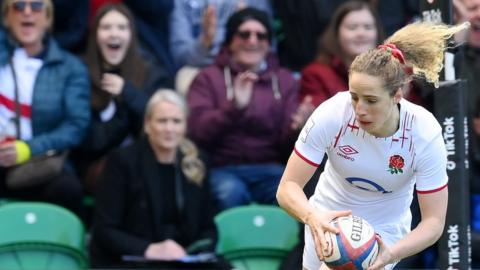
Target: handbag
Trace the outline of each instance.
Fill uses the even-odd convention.
[[[49,150],[46,154],[32,157],[30,160],[25,163],[13,166],[7,170],[5,182],[8,188],[12,189],[18,189],[40,185],[52,180],[61,174],[68,152],[69,151],[58,152],[54,150]],[[20,105],[18,99],[18,88],[17,79],[12,59],[10,59],[10,65],[13,76],[14,82],[15,114],[16,138],[21,138],[20,119]]]
[[[9,169],[6,176],[6,184],[9,189],[18,189],[35,186],[49,182],[61,174],[68,152],[66,151],[57,154],[55,151],[50,151],[47,154],[39,156],[33,157],[28,161],[26,163],[17,165]]]

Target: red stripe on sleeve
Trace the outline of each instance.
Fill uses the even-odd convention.
[[[448,183],[443,186],[436,189],[424,191],[421,191],[417,190],[417,193],[420,194],[428,194],[437,192],[447,187],[448,185]]]
[[[309,164],[315,167],[319,167],[319,164],[316,163],[308,159],[304,156],[295,148],[294,147],[294,152],[302,159]]]

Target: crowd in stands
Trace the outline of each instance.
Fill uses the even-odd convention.
[[[376,47],[385,37],[406,24],[419,19],[419,0],[400,1],[350,0],[337,1],[203,0],[0,0],[0,198],[51,202],[70,209],[86,222],[91,232],[90,251],[92,267],[121,267],[121,256],[128,254],[163,259],[177,259],[187,254],[188,247],[200,239],[216,239],[213,216],[222,210],[251,203],[276,204],[275,193],[289,155],[304,123],[317,106],[340,91],[348,90],[347,70],[356,55]],[[473,25],[465,36],[459,38],[455,66],[458,77],[468,80],[466,109],[469,121],[472,212],[472,232],[480,234],[480,6],[480,0],[454,0],[455,22],[470,21]],[[68,156],[54,176],[19,187],[11,184],[11,171],[40,157],[49,158],[63,153]],[[413,81],[406,98],[431,110],[431,94]],[[84,206],[84,196],[94,196],[93,214]],[[213,250],[214,243],[205,248]]]

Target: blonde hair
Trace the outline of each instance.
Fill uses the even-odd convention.
[[[53,24],[54,16],[54,6],[52,0],[42,0],[45,4],[45,8],[47,17],[49,21],[49,25],[48,30],[50,30]],[[9,7],[15,0],[3,0],[2,2],[1,13],[3,18],[3,22],[2,22],[5,27],[8,28],[8,26],[6,23],[6,19]]]
[[[391,50],[380,48],[373,49],[361,54],[355,59],[350,67],[350,74],[354,72],[365,73],[369,75],[382,77],[384,81],[384,86],[389,92],[393,96],[399,88],[403,89],[414,76],[424,77],[427,81],[432,83],[438,88],[439,74],[443,67],[444,52],[447,48],[447,41],[453,34],[469,27],[469,22],[453,26],[442,24],[435,24],[428,22],[421,22],[407,25],[396,32],[383,43],[386,44],[393,44],[403,53],[406,63],[402,64],[397,58],[393,57]]]
[[[199,157],[199,153],[198,149],[193,142],[186,138],[184,138],[179,147],[180,152],[184,155],[180,163],[181,169],[189,181],[201,186],[206,175],[206,168],[204,162]],[[175,105],[182,109],[186,117],[188,114],[188,108],[185,99],[178,93],[170,89],[159,89],[151,97],[147,104],[145,114],[145,120],[149,119],[152,116],[154,107],[161,102],[167,102]]]

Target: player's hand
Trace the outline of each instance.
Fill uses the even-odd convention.
[[[330,222],[337,217],[346,216],[353,214],[349,209],[344,211],[334,211],[312,212],[307,216],[305,224],[309,226],[314,240],[316,253],[320,260],[324,260],[324,256],[331,253],[332,249],[331,245],[328,243],[330,242],[326,237],[325,232],[331,232],[336,234],[339,232],[337,228],[333,226]]]
[[[379,252],[376,259],[373,264],[369,266],[367,270],[380,270],[384,269],[385,266],[394,262],[394,257],[389,248],[385,244],[377,233],[376,238],[377,242],[379,246]]]
[[[114,96],[116,96],[120,95],[123,89],[124,83],[124,79],[118,75],[110,73],[104,73],[102,77],[101,84],[101,89],[109,93]]]
[[[151,243],[147,248],[144,254],[145,257],[150,259],[169,260],[176,260],[186,255],[186,251],[183,247],[173,240],[169,239],[161,242],[155,243]]]

